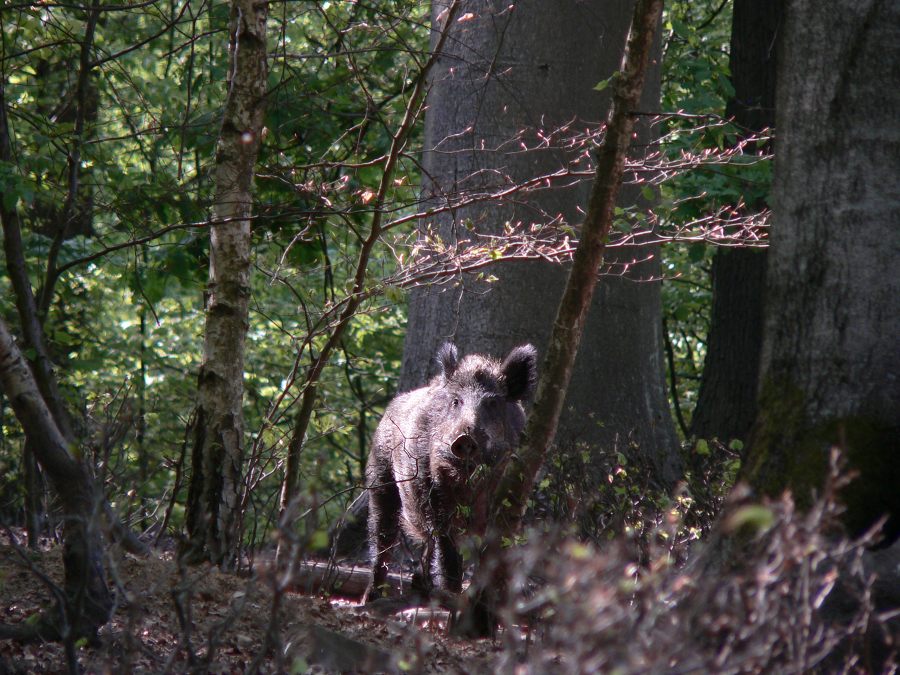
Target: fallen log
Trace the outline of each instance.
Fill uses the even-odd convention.
[[[308,594],[326,593],[352,599],[361,599],[371,578],[371,572],[368,566],[355,565],[351,566],[334,564],[324,561],[299,561],[292,571],[290,577],[285,583],[285,589]],[[254,562],[254,569],[257,577],[263,580],[271,579],[275,571],[274,552],[257,553]],[[409,575],[390,573],[387,578],[388,596],[398,596],[409,590],[411,579]]]

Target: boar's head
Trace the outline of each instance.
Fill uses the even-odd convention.
[[[522,403],[532,395],[536,380],[536,349],[530,345],[519,346],[513,349],[502,362],[485,355],[474,354],[459,358],[457,348],[451,344],[444,344],[436,356],[441,371],[432,383],[432,400],[428,402],[428,424],[430,428],[432,468],[439,467],[452,470],[461,478],[479,464],[494,465],[503,460],[517,445],[526,421]]]

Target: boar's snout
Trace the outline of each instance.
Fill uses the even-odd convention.
[[[457,459],[469,461],[477,459],[479,452],[479,446],[475,439],[470,434],[460,434],[451,444],[450,451]]]

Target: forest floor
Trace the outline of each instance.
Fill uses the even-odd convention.
[[[255,669],[259,672],[415,672],[468,673],[493,672],[502,647],[497,642],[454,639],[448,635],[445,618],[431,619],[427,610],[378,617],[351,600],[286,592],[279,596],[262,580],[223,573],[209,566],[179,567],[172,552],[154,551],[146,558],[124,554],[108,571],[117,602],[111,621],[101,629],[97,644],[76,647],[78,663],[83,673],[134,673],[189,672],[242,673]],[[26,552],[11,545],[8,531],[0,535],[0,623],[15,624],[31,620],[51,605],[50,583],[61,584],[63,576],[61,546],[49,543],[37,551]],[[23,644],[0,641],[0,673],[55,673],[66,671],[65,649],[59,643]]]

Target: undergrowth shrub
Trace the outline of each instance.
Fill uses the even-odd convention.
[[[506,668],[520,673],[571,672],[639,673],[702,672],[717,673],[894,672],[897,655],[898,608],[880,608],[872,596],[872,577],[864,563],[875,533],[854,540],[842,535],[837,491],[845,484],[835,455],[830,476],[821,495],[807,512],[798,512],[789,493],[776,501],[752,502],[747,489],[738,485],[725,508],[723,516],[698,548],[691,537],[683,536],[685,509],[669,508],[667,517],[644,520],[652,530],[645,533],[640,547],[634,547],[634,537],[618,536],[600,546],[560,534],[532,532],[528,544],[510,551],[510,599],[503,613]],[[634,512],[642,502],[631,502]]]
[[[653,469],[641,463],[639,453],[623,452],[618,449],[584,448],[575,445],[554,447],[548,456],[542,476],[531,500],[526,522],[541,530],[557,532],[561,529],[581,540],[603,547],[606,543],[624,538],[638,557],[637,563],[644,566],[651,561],[651,543],[664,547],[677,558],[684,560],[692,542],[696,542],[711,529],[734,482],[740,463],[737,447],[728,447],[713,439],[684,445],[685,479],[671,492],[652,481]]]

